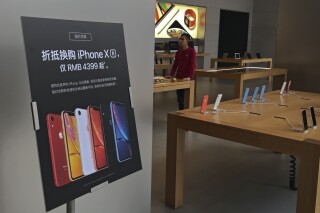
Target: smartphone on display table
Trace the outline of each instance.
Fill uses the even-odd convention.
[[[89,127],[91,139],[91,142],[93,146],[93,150],[96,167],[97,169],[101,169],[109,166],[108,161],[106,153],[106,149],[105,145],[104,136],[102,128],[101,114],[99,108],[93,106],[89,106],[88,109],[89,123]]]
[[[259,100],[263,100],[266,86],[264,84],[261,89],[260,96],[259,95]]]
[[[252,96],[251,101],[254,102],[259,90],[259,87],[256,87]]]
[[[200,111],[201,113],[205,113],[206,111],[207,104],[208,100],[208,95],[204,95],[206,96],[203,96],[201,107]]]
[[[245,104],[247,100],[249,94],[250,88],[246,88],[242,101],[242,104]]]
[[[71,182],[69,175],[67,158],[63,132],[61,115],[55,114],[48,114],[46,118],[49,139],[50,151],[52,163],[54,179],[54,182],[57,187],[60,187],[67,184]]]
[[[64,138],[67,150],[67,155],[69,172],[69,176],[71,180],[75,180],[83,176],[81,160],[80,147],[78,136],[76,120],[74,113],[72,112],[63,111],[62,114]]]
[[[315,113],[314,108],[312,105],[309,109],[311,117],[312,123],[313,128],[317,128],[317,123]]]
[[[214,104],[213,109],[213,110],[217,111],[221,100],[222,98],[222,94],[218,94],[218,95]]]
[[[304,134],[305,133],[309,132],[308,131],[308,126],[307,117],[306,110],[302,110],[301,112],[302,120]]]
[[[75,110],[75,114],[77,123],[77,128],[80,147],[81,157],[82,170],[84,175],[89,175],[95,172],[96,172],[95,159],[93,152],[93,146],[91,142],[90,135],[88,120],[87,110],[78,108]]]
[[[120,163],[121,162],[131,159],[133,154],[130,142],[129,128],[128,121],[127,113],[125,105],[122,103],[111,101],[110,104],[110,108],[111,114],[112,124],[117,155],[117,159]]]
[[[291,84],[291,79],[288,83],[287,87],[286,92],[289,93]]]
[[[280,91],[280,95],[282,95],[284,93],[286,86],[287,83],[285,82],[283,82],[282,87]]]

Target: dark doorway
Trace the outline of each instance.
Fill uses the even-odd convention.
[[[220,59],[223,55],[223,53],[228,53],[228,57],[234,57],[234,53],[239,53],[242,58],[245,51],[247,51],[248,36],[249,18],[249,13],[233,11],[225,10],[220,10],[220,20],[219,37],[218,56]]]

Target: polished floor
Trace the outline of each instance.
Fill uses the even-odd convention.
[[[297,191],[292,191],[288,189],[289,172],[289,156],[284,154],[279,154],[269,151],[195,133],[187,132],[187,141],[185,147],[185,171],[184,194],[184,205],[175,210],[165,206],[164,200],[165,196],[166,131],[166,116],[168,112],[177,110],[176,96],[175,92],[162,93],[154,94],[153,140],[152,189],[152,213],[248,213],[291,213],[295,212]],[[222,80],[214,80],[210,83],[208,79],[204,78],[200,78],[197,85],[197,96],[196,105],[199,105],[203,95],[209,94],[209,103],[212,103],[218,93],[223,93],[223,100],[228,100],[233,98],[233,91],[234,87],[232,81]],[[253,88],[267,83],[266,79],[245,81],[245,87]]]

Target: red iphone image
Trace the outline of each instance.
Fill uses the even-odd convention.
[[[60,115],[56,114],[48,114],[46,118],[47,122],[47,126],[49,139],[50,150],[53,170],[55,186],[60,187],[67,184],[71,182],[68,172],[68,167],[66,151],[64,140],[64,137],[62,127],[62,120]]]

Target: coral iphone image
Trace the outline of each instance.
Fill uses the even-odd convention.
[[[126,109],[124,105],[124,104],[116,102],[111,101],[110,104],[112,123],[114,135],[114,137],[116,145],[117,158],[119,162],[122,162],[128,160],[132,158],[132,151],[130,143],[128,121]]]
[[[103,136],[101,120],[101,114],[99,108],[91,106],[88,107],[89,125],[89,129],[91,133],[90,135],[91,137],[91,142],[93,146],[93,151],[95,160],[96,168],[100,169],[104,168],[108,166],[108,163],[106,154],[104,141]]]
[[[208,100],[208,95],[204,95],[206,96],[203,96],[203,98],[200,112],[203,113],[207,112],[206,111],[207,104]]]
[[[49,139],[50,150],[53,170],[54,180],[55,186],[60,187],[67,184],[71,182],[68,172],[68,166],[66,154],[66,150],[64,140],[62,125],[61,115],[55,114],[48,114],[46,118],[47,122],[47,126]]]
[[[78,108],[75,110],[75,114],[77,123],[77,128],[80,147],[81,156],[82,170],[85,176],[93,173],[96,172],[95,161],[93,151],[93,146],[91,142],[89,129],[87,110]]]
[[[64,134],[64,137],[67,149],[67,153],[69,169],[69,174],[71,179],[74,180],[83,176],[82,167],[81,162],[80,147],[78,139],[78,135],[77,131],[76,120],[74,113],[70,112],[63,111],[62,114]]]

